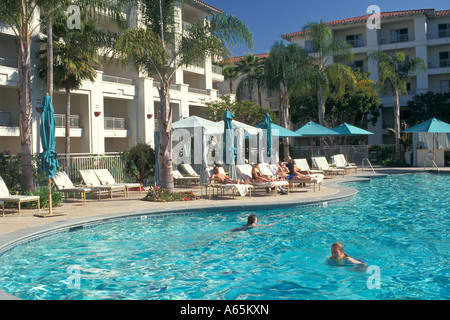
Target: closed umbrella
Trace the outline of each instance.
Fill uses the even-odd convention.
[[[48,179],[49,207],[49,214],[41,214],[37,216],[46,217],[60,215],[60,213],[54,214],[52,210],[51,178],[54,176],[59,168],[59,164],[55,150],[56,139],[55,134],[55,122],[54,111],[50,95],[46,95],[41,106],[41,115],[40,134],[43,151],[40,155],[41,164],[40,169],[42,174]]]
[[[234,161],[237,155],[237,150],[234,145],[234,137],[233,126],[232,122],[235,116],[231,112],[227,110],[225,113],[223,121],[224,123],[224,140],[223,140],[225,164],[229,165],[230,170],[230,175],[233,180],[236,180],[236,173],[235,168]],[[229,141],[228,143],[227,145],[227,141]]]
[[[337,132],[339,135],[344,136],[345,144],[345,157],[347,161],[347,136],[362,135],[372,135],[373,133],[363,129],[354,126],[346,123],[344,123],[340,125],[332,129],[332,130]]]
[[[313,156],[312,143],[312,138],[314,137],[335,136],[339,134],[337,132],[323,126],[312,121],[311,121],[306,124],[294,132],[303,135],[301,136],[310,137],[311,139],[311,156]]]

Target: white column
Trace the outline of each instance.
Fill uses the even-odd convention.
[[[153,146],[154,142],[154,122],[156,110],[154,110],[154,101],[152,93],[153,91],[153,78],[143,77],[139,77],[135,83],[137,94],[136,92],[135,98],[137,101],[137,116],[138,128],[137,139],[148,144]]]

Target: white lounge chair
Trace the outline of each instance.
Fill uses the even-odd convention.
[[[293,160],[295,165],[299,168],[300,171],[304,172],[308,172],[309,171],[311,173],[323,174],[323,171],[319,169],[310,169],[310,167],[307,161],[307,159],[303,158],[301,159],[295,159]]]
[[[337,174],[342,174],[344,178],[345,174],[345,170],[344,169],[334,168],[330,167],[326,158],[322,156],[323,157],[312,157],[312,161],[315,167],[323,171],[325,175],[332,175],[333,177]]]
[[[357,165],[353,163],[348,163],[343,154],[338,154],[331,157],[332,161],[333,164],[338,168],[343,169],[347,171],[349,171],[353,169],[355,170],[355,173],[357,173]]]
[[[224,193],[231,190],[233,199],[237,193],[242,197],[248,195],[250,199],[253,186],[249,184],[218,183],[210,179],[214,173],[213,170],[215,168],[209,167],[205,167],[205,174],[208,180],[208,183],[203,183],[203,187],[205,187],[206,191],[206,195],[208,195],[211,200],[211,196],[215,194],[215,191],[217,191],[217,195],[224,195]],[[225,174],[223,167],[219,167],[219,173]],[[203,196],[203,189],[202,194]]]
[[[306,184],[312,184],[314,192],[316,191],[316,185],[318,185],[320,191],[320,185],[321,185],[323,181],[324,175],[319,173],[312,173],[310,174],[304,174],[305,176],[310,177],[311,177],[311,180],[302,179],[298,179],[286,180],[289,182],[291,191],[294,187],[297,188],[299,184],[300,185],[304,186]],[[272,164],[268,165],[272,172],[278,172],[279,166],[278,164]]]
[[[37,201],[38,212],[40,209],[40,197],[38,196],[20,195],[11,195],[3,179],[0,176],[0,201],[18,203],[18,212],[20,216],[21,210],[21,203],[35,201]],[[4,215],[4,204],[2,204],[3,211],[2,212],[3,217]]]
[[[66,172],[62,171],[58,171],[55,176],[51,177],[58,191],[62,192],[66,195],[65,196],[66,201],[68,198],[68,194],[71,193],[79,193],[81,198],[85,204],[86,200],[86,193],[100,192],[100,189],[92,187],[75,187],[74,185],[68,176]]]
[[[190,164],[180,164],[180,167],[186,172],[188,176],[195,177],[200,177],[200,175],[194,170]]]
[[[118,191],[122,191],[125,197],[126,193],[126,190],[124,185],[102,185],[96,174],[94,170],[90,169],[88,170],[80,170],[78,171],[84,183],[87,187],[96,188],[97,188],[101,191],[104,190],[108,191],[111,199],[113,198],[113,192]],[[98,192],[99,196],[99,200],[101,192]]]
[[[200,181],[200,177],[198,176],[183,176],[179,170],[173,170],[173,175],[174,183],[175,185],[177,181],[179,183],[183,181],[193,181],[197,184],[198,183],[199,185]]]
[[[251,170],[252,172],[252,166],[249,164],[244,164],[242,165],[236,165],[236,170],[237,172],[244,181],[251,181],[251,183],[254,187],[275,189],[274,190],[274,195],[277,196],[278,192],[278,187],[286,187],[287,189],[288,194],[289,192],[289,182],[287,181],[281,181],[259,182],[254,182],[253,180]]]
[[[123,185],[125,187],[125,191],[127,198],[129,194],[129,189],[134,188],[139,188],[139,192],[141,196],[141,184],[139,183],[117,183],[112,175],[109,171],[108,169],[96,169],[94,170],[99,180],[102,185],[114,185],[119,186]]]

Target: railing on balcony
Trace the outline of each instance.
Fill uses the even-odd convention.
[[[132,79],[120,77],[113,76],[107,75],[102,75],[102,81],[106,82],[110,82],[115,83],[132,85],[134,84],[134,80]]]
[[[208,90],[203,89],[193,88],[189,87],[188,90],[188,92],[194,93],[196,94],[209,95],[208,92]]]
[[[125,118],[109,117],[104,117],[104,129],[111,130],[124,130],[126,129],[125,122]]]
[[[364,41],[362,40],[364,39],[356,39],[350,40],[352,39],[346,39],[346,40],[353,48],[364,47],[365,45]]]
[[[450,67],[450,59],[439,59],[439,62],[433,62],[429,61],[428,64],[428,68],[430,69],[441,68],[445,68]]]
[[[66,124],[66,115],[64,114],[55,114],[55,124],[57,128],[65,128]],[[70,127],[73,128],[79,128],[79,115],[70,115]]]
[[[450,30],[439,30],[438,33],[427,33],[427,39],[434,39],[445,38],[450,37]]]
[[[0,65],[3,66],[14,68],[17,68],[18,64],[17,66],[17,61],[12,59],[0,58]]]
[[[178,85],[176,84],[171,84],[170,87],[171,90],[178,90]],[[160,87],[161,83],[156,81],[153,81],[153,86],[156,87]]]
[[[17,112],[0,111],[0,126],[11,127],[18,127],[19,125],[19,113]]]

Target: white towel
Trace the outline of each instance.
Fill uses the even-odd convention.
[[[242,184],[226,184],[224,185],[225,191],[232,190],[234,189],[238,191],[239,195],[242,197],[246,196],[249,191],[251,188],[251,186]]]

